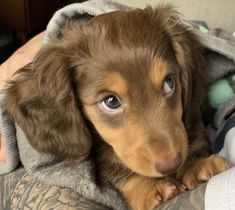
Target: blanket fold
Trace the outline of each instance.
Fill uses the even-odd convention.
[[[4,89],[0,97],[0,130],[2,134],[7,156],[7,162],[0,162],[0,175],[14,170],[17,166],[20,160],[27,171],[41,181],[50,185],[54,185],[72,188],[86,198],[93,200],[105,207],[112,209],[117,209],[124,210],[129,208],[122,196],[118,191],[108,184],[103,183],[102,186],[98,186],[95,179],[94,168],[92,160],[88,159],[81,162],[73,163],[66,161],[57,160],[53,156],[37,152],[28,142],[22,130],[12,120],[8,115],[1,107],[1,103],[4,99]],[[196,31],[197,32],[206,50],[205,54],[207,63],[207,69],[205,70],[209,76],[209,83],[212,84],[227,75],[235,72],[235,44],[234,37],[229,33],[222,30],[215,30],[207,33]],[[51,38],[59,38],[64,24],[66,20],[86,21],[94,16],[105,13],[118,10],[131,10],[132,8],[119,4],[111,0],[92,0],[82,3],[78,3],[67,6],[56,12],[48,24],[44,44],[48,44]],[[218,125],[235,109],[235,99],[231,98],[229,106],[225,104],[225,105],[217,111],[214,124],[215,129],[219,127]]]

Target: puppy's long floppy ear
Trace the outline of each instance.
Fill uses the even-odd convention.
[[[206,77],[205,63],[203,55],[203,50],[202,45],[198,37],[192,29],[192,28],[189,24],[182,21],[178,12],[174,8],[171,4],[164,4],[159,6],[155,8],[156,27],[163,28],[167,30],[163,33],[168,36],[175,54],[176,59],[180,68],[180,76],[182,91],[182,99],[184,112],[184,116],[183,116],[185,124],[188,124],[187,121],[193,118],[189,116],[196,110],[192,107],[200,107],[205,95],[204,91],[206,87],[205,77]]]
[[[180,75],[182,91],[182,98],[184,113],[183,119],[185,124],[186,128],[191,125],[195,126],[199,118],[201,119],[201,112],[202,104],[204,100],[205,96],[206,84],[206,76],[205,63],[203,55],[203,49],[199,39],[193,30],[188,26],[183,23],[180,19],[177,13],[168,5],[167,9],[170,14],[170,18],[168,20],[170,24],[166,24],[170,28],[168,28],[172,41],[173,49],[174,49],[177,61],[180,67]]]
[[[18,76],[15,81],[11,83],[6,91],[5,109],[12,115],[14,119],[24,131],[26,136],[33,147],[39,151],[52,154],[58,157],[62,157],[72,159],[81,159],[88,155],[91,145],[91,139],[89,131],[85,123],[79,102],[79,98],[76,94],[76,91],[75,70],[70,66],[65,54],[66,51],[63,45],[51,45],[41,50],[31,65],[19,71]]]
[[[182,91],[183,113],[183,120],[185,128],[187,132],[190,146],[189,155],[196,156],[203,156],[211,154],[211,150],[202,119],[202,113],[206,97],[207,85],[206,81],[207,75],[205,61],[203,53],[203,48],[201,43],[199,39],[194,32],[182,23],[178,22],[174,28],[172,40],[173,40],[173,45],[176,55],[177,60],[180,67],[180,75]]]
[[[177,37],[173,42],[176,53],[176,57],[181,69],[180,70],[180,75],[182,91],[182,97],[184,112],[184,119],[187,123],[189,116],[192,120],[192,113],[197,112],[196,110],[200,111],[203,101],[205,97],[206,84],[206,80],[205,62],[203,57],[201,45],[196,37],[190,30],[181,34],[181,37]],[[194,107],[199,107],[195,109]]]

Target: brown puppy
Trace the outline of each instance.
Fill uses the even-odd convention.
[[[216,156],[209,156],[210,152],[201,119],[200,111],[205,93],[205,83],[204,79],[205,71],[201,45],[194,33],[181,23],[175,11],[169,6],[163,6],[155,9],[149,8],[127,12],[115,12],[95,17],[85,24],[79,24],[75,22],[67,23],[59,40],[53,40],[39,52],[32,64],[18,72],[18,78],[12,82],[7,92],[5,107],[24,131],[28,139],[34,148],[41,152],[50,153],[61,158],[82,160],[90,154],[96,164],[98,178],[113,183],[123,194],[133,209],[151,209],[181,192],[180,184],[167,175],[175,175],[187,188],[191,189],[212,176],[227,169],[229,164],[223,159]]]

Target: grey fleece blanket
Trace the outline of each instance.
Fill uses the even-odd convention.
[[[3,136],[5,148],[8,155],[7,163],[0,163],[0,175],[11,171],[18,165],[19,159],[27,171],[41,181],[50,185],[54,185],[71,188],[87,198],[96,201],[99,205],[113,209],[119,209],[124,210],[129,208],[120,193],[114,189],[111,185],[107,184],[101,186],[97,186],[94,174],[94,169],[92,161],[88,159],[81,162],[77,162],[59,161],[50,155],[37,152],[28,142],[22,130],[9,118],[7,113],[0,108],[0,128]],[[206,58],[208,65],[207,69],[210,77],[210,82],[213,82],[235,70],[235,42],[229,33],[217,34],[214,32],[204,33],[197,31],[203,44],[207,50]],[[75,19],[78,21],[85,21],[93,16],[117,10],[131,10],[132,8],[122,5],[110,0],[92,0],[87,2],[74,4],[68,6],[56,12],[48,25],[44,42],[44,44],[49,43],[51,37],[57,38],[66,20],[71,19]],[[218,112],[215,124],[225,117],[228,111],[231,107],[235,107],[235,102],[228,108],[228,104],[222,111]],[[2,101],[4,98],[4,92],[2,92],[0,99],[0,106]]]

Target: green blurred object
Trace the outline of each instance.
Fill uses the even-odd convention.
[[[219,80],[211,85],[210,85],[209,89],[209,93],[208,95],[210,104],[213,108],[217,109],[221,107],[226,101],[234,96],[234,91],[233,86],[235,86],[234,75],[230,75],[230,76],[223,79]]]

